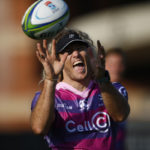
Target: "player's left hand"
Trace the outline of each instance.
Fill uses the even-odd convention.
[[[98,50],[97,54],[96,67],[96,71],[95,76],[97,80],[103,78],[105,75],[105,52],[104,48],[101,44],[99,40],[97,40],[97,46]]]

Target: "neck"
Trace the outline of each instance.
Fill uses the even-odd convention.
[[[84,79],[80,81],[78,81],[72,80],[68,78],[65,78],[61,81],[65,82],[70,85],[76,89],[80,91],[84,91],[88,86],[90,82],[91,78],[87,77],[89,78]]]
[[[111,82],[121,82],[122,78],[120,77],[110,76],[111,80]]]

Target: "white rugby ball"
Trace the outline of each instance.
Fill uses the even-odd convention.
[[[58,32],[62,30],[67,23],[69,18],[69,9],[67,4],[62,0],[38,0],[29,7],[25,13],[22,20],[22,28],[25,34],[34,39],[40,39],[51,38],[55,36]]]

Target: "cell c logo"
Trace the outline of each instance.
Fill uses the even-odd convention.
[[[98,113],[94,114],[91,120],[94,130],[95,129],[102,133],[104,133],[108,132],[110,125],[110,119],[109,115],[105,112],[96,112]],[[101,122],[102,120],[103,124],[99,122]]]
[[[79,132],[89,131],[96,130],[101,133],[105,133],[109,131],[110,125],[110,119],[109,115],[105,112],[98,112],[96,113],[92,116],[91,121],[85,121],[81,124],[78,124],[72,120],[67,121],[66,125],[65,126],[67,131],[71,133],[76,132],[76,131]]]

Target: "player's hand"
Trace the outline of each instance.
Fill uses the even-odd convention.
[[[101,44],[99,40],[97,40],[97,46],[98,50],[96,64],[96,71],[95,76],[97,80],[103,78],[105,75],[105,52],[104,48]]]
[[[45,74],[45,79],[51,80],[55,80],[59,77],[58,76],[63,69],[64,65],[68,55],[68,53],[64,53],[59,59],[59,61],[57,57],[56,57],[55,40],[52,41],[52,46],[51,55],[48,51],[47,42],[46,40],[43,40],[43,44],[42,47],[40,43],[37,43],[37,48],[36,55],[38,59],[42,64],[44,68]]]

